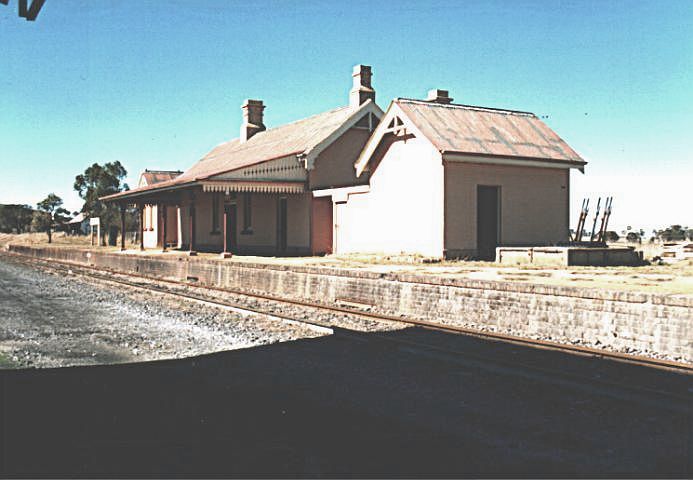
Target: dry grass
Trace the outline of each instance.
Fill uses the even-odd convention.
[[[571,286],[624,291],[638,291],[693,296],[693,259],[686,260],[671,264],[634,267],[557,267],[526,265],[518,266],[501,266],[492,262],[453,260],[436,261],[419,255],[350,254],[346,255],[330,255],[323,257],[300,257],[286,258],[243,256],[234,256],[224,262],[246,262],[291,265],[309,265],[336,268],[361,269],[380,273],[397,272],[481,280],[506,281],[561,286]],[[46,233],[31,233],[18,235],[0,234],[0,247],[8,243],[48,246]],[[90,247],[89,236],[68,236],[60,232],[53,235],[53,245],[67,248]],[[128,243],[129,253],[145,254],[155,256],[185,256],[185,252],[149,250],[139,253],[138,246]],[[199,253],[199,258],[219,259],[218,254]],[[118,251],[119,247],[99,247],[99,251]]]
[[[50,245],[64,247],[78,247],[80,248],[91,247],[90,236],[68,235],[64,232],[54,232],[52,235],[52,243],[48,244],[48,237],[46,233],[34,233],[8,234],[0,233],[0,248],[8,244],[25,245],[46,246]],[[128,241],[126,245],[133,245]],[[111,249],[116,247],[110,247]]]

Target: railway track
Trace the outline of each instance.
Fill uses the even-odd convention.
[[[693,367],[683,363],[606,351],[590,348],[487,332],[386,315],[353,309],[210,286],[201,286],[175,280],[157,278],[135,273],[129,273],[57,260],[45,260],[14,253],[1,253],[21,263],[30,264],[54,272],[66,274],[77,274],[102,282],[159,293],[223,308],[245,315],[249,314],[260,315],[296,324],[300,324],[345,338],[382,342],[449,362],[459,363],[495,372],[515,375],[520,374],[530,379],[548,381],[555,384],[592,391],[600,389],[609,396],[631,400],[634,392],[641,396],[640,401],[661,407],[663,399],[673,402],[673,409],[690,412],[691,406],[691,396],[686,394],[666,392],[658,389],[554,369],[538,364],[493,358],[468,351],[463,351],[400,338],[392,338],[376,332],[369,332],[367,336],[350,330],[271,311],[204,295],[204,291],[247,297],[262,301],[299,307],[312,311],[366,318],[372,320],[420,327],[424,329],[466,335],[493,341],[544,350],[553,350],[575,355],[594,357],[634,365],[669,371],[686,376],[693,375]]]

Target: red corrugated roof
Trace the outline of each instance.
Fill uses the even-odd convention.
[[[544,159],[579,162],[585,162],[569,145],[532,113],[452,104],[441,104],[424,101],[407,99],[396,99],[395,102],[424,135],[439,151],[471,154]]]
[[[189,180],[203,178],[241,168],[274,159],[305,152],[316,146],[344,123],[350,116],[354,114],[354,110],[347,107],[341,107],[297,121],[257,133],[243,143],[236,139],[224,143],[216,147],[181,176],[180,180]]]
[[[151,185],[172,180],[179,176],[184,172],[180,171],[151,170],[145,170],[140,176],[145,180],[147,185]]]
[[[235,139],[218,145],[189,169],[182,174],[174,178],[105,197],[103,199],[113,199],[145,191],[171,187],[209,178],[215,175],[290,155],[295,155],[310,151],[337,130],[357,111],[349,107],[341,107],[322,113],[257,133],[245,142]]]

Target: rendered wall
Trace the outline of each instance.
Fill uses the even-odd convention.
[[[145,228],[143,232],[144,248],[154,248],[161,247],[160,239],[161,235],[160,229],[162,224],[161,213],[157,205],[146,206],[144,210],[145,222]],[[167,210],[167,242],[170,244],[178,244],[178,213],[176,207],[169,206]]]
[[[567,240],[569,236],[568,212],[569,192],[569,170],[562,169],[497,165],[485,165],[455,162],[445,162],[445,248],[449,255],[476,255],[476,243],[477,185],[500,186],[500,245],[544,245]]]
[[[362,184],[367,183],[367,176],[356,178],[354,164],[370,135],[368,129],[358,128],[351,128],[321,153],[316,160],[314,169],[309,174],[310,189],[317,189]]]
[[[244,254],[273,255],[277,253],[277,206],[280,194],[251,193],[251,229],[244,234],[244,207],[246,199],[245,195],[239,193],[234,200],[236,204],[236,252]],[[287,195],[287,254],[308,254],[310,247],[310,193]],[[196,198],[196,210],[195,243],[196,249],[203,251],[221,251],[223,247],[223,229],[224,195],[219,192],[219,233],[212,233],[212,193],[197,193]],[[186,201],[183,207],[181,221],[183,244],[188,245],[189,229],[189,202]]]
[[[36,257],[49,258],[155,276],[182,279],[195,276],[199,284],[213,285],[252,293],[259,292],[286,298],[303,299],[330,305],[344,298],[373,306],[375,311],[446,324],[477,328],[528,337],[549,339],[554,341],[585,344],[613,350],[633,350],[664,355],[672,359],[693,363],[693,298],[684,296],[519,283],[476,280],[440,276],[374,272],[320,267],[257,264],[175,256],[147,256],[52,247],[13,246],[9,250]]]
[[[347,204],[335,204],[335,253],[366,252],[379,252],[392,254],[407,253],[438,257],[443,256],[443,166],[439,153],[432,148],[428,142],[413,138],[406,141],[399,141],[392,144],[370,177],[370,193],[350,195]]]
[[[157,206],[146,206],[144,210],[144,216],[145,216],[143,236],[144,244],[144,248],[156,248],[159,243],[158,224],[158,210]]]

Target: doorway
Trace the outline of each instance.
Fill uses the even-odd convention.
[[[278,201],[277,210],[277,248],[278,254],[286,254],[287,248],[287,197],[280,197]]]
[[[226,251],[234,254],[238,254],[237,239],[237,207],[236,203],[228,203],[224,205],[224,212],[226,216],[226,229],[225,233]]]
[[[333,206],[331,196],[319,197],[312,199],[311,245],[312,255],[322,255],[332,253],[333,245]]]
[[[477,255],[480,260],[494,261],[499,238],[500,198],[500,187],[496,186],[489,186],[477,185]]]

